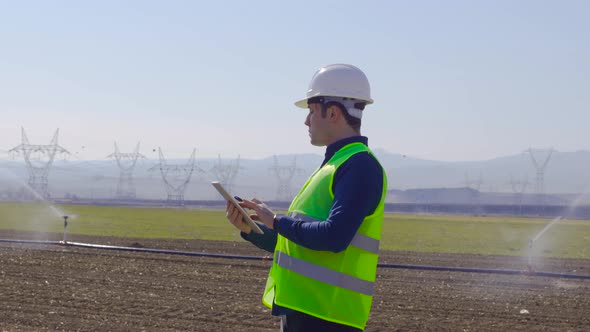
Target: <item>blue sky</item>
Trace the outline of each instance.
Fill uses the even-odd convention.
[[[351,63],[363,69],[370,80],[375,104],[365,110],[362,133],[368,136],[371,147],[421,158],[440,160],[480,160],[518,153],[530,147],[570,151],[590,149],[590,26],[588,1],[497,1],[116,1],[0,1],[0,152],[20,145],[20,127],[24,127],[32,144],[48,144],[55,130],[60,128],[60,144],[80,159],[102,159],[113,152],[113,141],[117,141],[122,152],[131,152],[139,140],[142,154],[155,158],[154,148],[161,147],[168,157],[187,157],[195,146],[198,157],[259,158],[276,154],[323,153],[323,148],[311,147],[304,122],[306,113],[292,104],[303,95],[316,68],[329,63]]]

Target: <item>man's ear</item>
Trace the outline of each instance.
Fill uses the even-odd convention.
[[[328,108],[328,118],[332,120],[338,120],[338,118],[342,116],[341,111],[341,110],[338,106],[334,105],[333,105]]]

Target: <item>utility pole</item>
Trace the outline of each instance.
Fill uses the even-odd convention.
[[[132,173],[138,159],[145,159],[145,156],[139,153],[140,142],[138,142],[133,153],[121,153],[116,142],[114,144],[115,152],[107,156],[107,158],[115,159],[120,170],[120,175],[115,196],[120,199],[136,199],[136,192],[133,181]]]
[[[159,170],[160,172],[167,191],[167,201],[177,205],[184,205],[184,196],[193,172],[197,168],[195,165],[195,161],[196,147],[193,151],[186,164],[168,164],[160,147],[159,150],[159,164],[156,165],[149,169],[150,171]]]
[[[21,154],[24,158],[29,176],[28,181],[28,185],[33,192],[39,197],[36,198],[46,199],[50,199],[50,193],[48,189],[48,175],[56,155],[60,154],[68,156],[69,152],[58,144],[59,127],[56,131],[49,145],[36,145],[30,144],[25,132],[24,128],[21,127],[21,135],[22,139],[21,144],[7,152],[14,154]],[[41,159],[45,156],[45,162]]]

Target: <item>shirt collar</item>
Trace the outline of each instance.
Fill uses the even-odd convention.
[[[326,149],[324,161],[322,162],[322,166],[329,160],[333,157],[335,153],[348,144],[360,142],[361,143],[368,146],[368,138],[364,136],[354,136],[352,137],[348,137],[335,142],[327,146]]]

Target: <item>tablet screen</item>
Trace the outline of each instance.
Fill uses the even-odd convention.
[[[257,224],[257,223],[252,220],[249,215],[247,211],[242,208],[234,197],[227,192],[220,182],[216,181],[213,181],[212,184],[223,197],[227,201],[231,202],[241,213],[244,220],[249,224],[253,232],[260,234],[263,234],[263,232]]]

